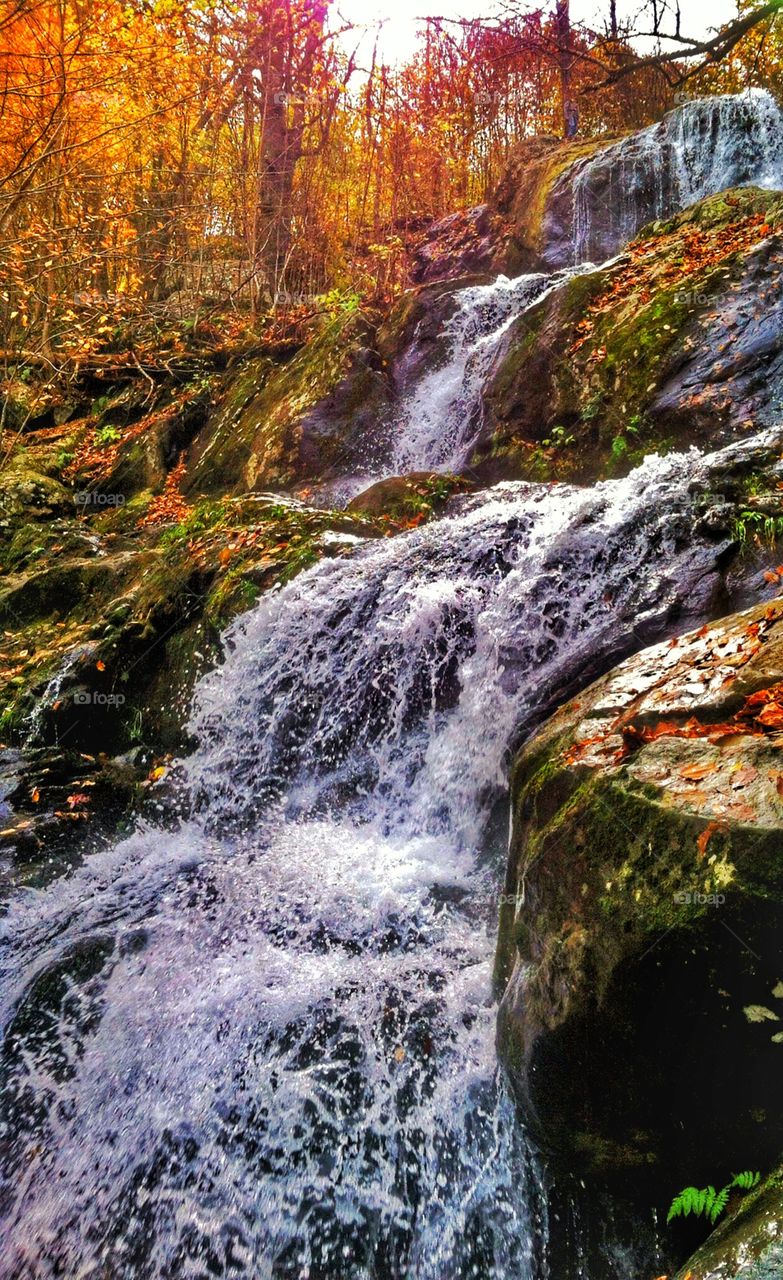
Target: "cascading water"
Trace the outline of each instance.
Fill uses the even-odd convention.
[[[649,460],[628,478],[585,489],[508,483],[463,500],[446,519],[313,567],[231,626],[226,665],[200,683],[193,722],[200,748],[179,770],[174,797],[159,818],[44,888],[16,892],[6,908],[0,990],[3,1039],[0,1063],[0,1275],[17,1280],[234,1276],[268,1280],[526,1280],[543,1275],[539,1248],[547,1223],[535,1204],[533,1166],[496,1070],[490,968],[502,860],[493,817],[513,746],[553,700],[611,660],[656,636],[676,612],[684,626],[709,593],[721,547],[693,532],[694,494],[708,489],[714,461],[692,454]],[[460,466],[473,442],[479,390],[509,321],[558,280],[540,276],[464,291],[451,324],[447,364],[424,378],[408,403],[395,453],[396,468]]]
[[[0,999],[4,1032],[2,1063],[3,1276],[163,1276],[520,1278],[534,1275],[530,1169],[494,1066],[490,965],[499,872],[481,833],[503,782],[510,746],[548,696],[567,686],[589,657],[621,651],[697,589],[714,565],[717,548],[690,535],[690,487],[701,463],[693,455],[648,461],[634,476],[588,489],[509,484],[463,501],[458,514],[398,538],[371,543],[344,559],[323,562],[231,626],[228,660],[199,687],[193,726],[201,744],[177,783],[186,815],[159,828],[147,825],[56,883],[19,894],[7,910]]]
[[[771,189],[783,187],[783,113],[770,93],[754,89],[745,93],[691,101],[668,113],[662,121],[570,166],[552,190],[543,224],[546,261],[554,267],[588,260],[601,261],[615,253],[645,224],[657,218],[667,217],[702,198],[735,186],[754,185]]]
[[[389,470],[393,475],[421,469],[457,472],[468,459],[481,427],[482,393],[490,368],[501,347],[503,336],[516,318],[542,299],[573,273],[565,271],[553,275],[533,274],[511,279],[501,276],[491,284],[460,289],[455,296],[456,310],[444,327],[445,355],[421,377],[403,404],[394,425]]]

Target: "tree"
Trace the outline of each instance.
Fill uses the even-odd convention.
[[[569,0],[556,0],[556,32],[560,78],[564,137],[571,138],[575,136],[578,130],[578,107],[572,96],[572,70],[573,56],[571,46],[571,30]]]

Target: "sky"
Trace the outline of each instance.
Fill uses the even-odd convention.
[[[336,7],[342,16],[357,27],[365,26],[369,30],[383,20],[382,48],[384,59],[389,62],[403,62],[414,49],[417,20],[424,16],[463,17],[489,16],[500,11],[500,0],[336,0]],[[681,0],[683,34],[700,36],[736,16],[736,0]],[[571,0],[572,21],[601,26],[601,16],[609,9],[606,0]],[[641,8],[643,0],[618,0],[618,13],[623,17],[632,15]],[[527,5],[520,0],[520,8],[537,7]],[[506,0],[507,9],[511,7],[510,0]]]

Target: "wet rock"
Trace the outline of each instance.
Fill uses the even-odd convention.
[[[350,311],[327,319],[309,341],[282,365],[265,355],[246,361],[230,379],[217,410],[195,440],[189,459],[186,491],[191,494],[270,489],[285,490],[295,484],[321,478],[352,466],[356,454],[370,429],[376,428],[388,398],[386,384],[373,351],[367,347],[367,329],[360,315]]]
[[[558,712],[521,751],[513,770],[513,832],[501,910],[497,971],[500,992],[499,1049],[515,1090],[542,1144],[563,1167],[581,1169],[607,1181],[621,1199],[636,1196],[665,1210],[679,1187],[716,1182],[716,1170],[771,1167],[779,1157],[783,1136],[778,1094],[783,1010],[779,984],[783,894],[780,828],[783,821],[783,603],[777,600],[642,652],[603,677]]]
[[[603,262],[617,252],[647,223],[664,218],[706,196],[743,185],[783,186],[783,148],[781,144],[781,113],[771,94],[755,92],[711,97],[686,103],[669,112],[659,123],[575,160],[548,189],[541,225],[542,255],[551,268],[581,261]]]
[[[432,513],[443,506],[454,493],[463,491],[470,486],[470,481],[460,477],[447,475],[437,472],[413,472],[403,476],[388,477],[372,485],[352,499],[348,505],[348,511],[373,517],[388,517],[394,520],[413,520]]]
[[[572,261],[571,252],[561,253],[561,260],[550,262],[546,255],[547,247],[551,240],[563,235],[572,228],[561,197],[552,203],[560,179],[567,187],[579,166],[607,146],[609,139],[593,139],[564,142],[551,135],[521,140],[512,151],[505,171],[489,202],[511,225],[511,234],[507,242],[507,255],[504,270],[509,274],[546,270]]]
[[[777,421],[783,396],[783,310],[780,281],[783,202],[779,194],[749,188],[713,197],[642,234],[623,257],[607,267],[573,277],[520,317],[511,329],[485,394],[485,428],[473,465],[485,468],[502,460],[508,473],[539,478],[590,478],[627,471],[647,453],[692,444],[714,448],[745,435],[749,429]]]
[[[414,244],[411,251],[412,264],[411,279],[415,285],[455,279],[467,275],[485,275],[492,277],[507,270],[510,256],[510,242],[512,234],[510,223],[486,203],[468,210],[455,213],[431,226]]]
[[[738,1206],[677,1273],[673,1280],[776,1280],[783,1274],[783,1169],[778,1168],[764,1180],[757,1189],[740,1201]]]

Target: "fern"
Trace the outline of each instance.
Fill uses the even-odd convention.
[[[756,1186],[760,1179],[760,1172],[744,1171],[734,1176],[730,1187],[738,1187],[744,1190],[750,1190]]]
[[[755,1187],[760,1179],[760,1172],[745,1171],[733,1176],[732,1181],[718,1191],[711,1185],[705,1188],[687,1187],[676,1196],[672,1202],[667,1217],[667,1223],[680,1216],[686,1217],[692,1215],[698,1217],[706,1217],[713,1226],[726,1208],[731,1190],[737,1188],[747,1191]]]

